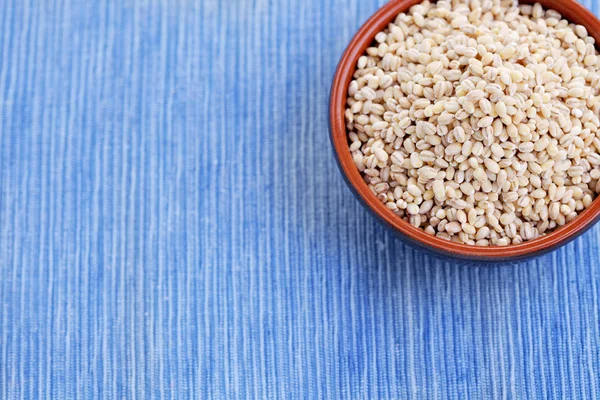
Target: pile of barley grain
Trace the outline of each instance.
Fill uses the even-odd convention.
[[[429,234],[453,241],[479,246],[515,244],[538,237],[568,222],[589,205],[600,190],[600,96],[600,58],[584,26],[570,24],[555,11],[542,9],[540,5],[518,5],[516,1],[482,0],[453,1],[441,0],[434,4],[426,1],[397,16],[386,30],[375,35],[376,43],[359,59],[357,69],[348,90],[346,117],[350,147],[355,163],[371,189],[388,208]]]

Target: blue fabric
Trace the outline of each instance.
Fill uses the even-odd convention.
[[[335,165],[327,134],[328,92],[337,61],[353,33],[384,1],[380,0],[142,0],[136,1],[2,0],[0,18],[0,399],[186,399],[378,399],[600,399],[600,227],[558,251],[531,261],[495,267],[434,259],[396,240],[362,208],[347,189]],[[598,3],[585,3],[598,12]]]

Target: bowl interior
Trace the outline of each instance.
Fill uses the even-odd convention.
[[[362,203],[367,207],[382,221],[410,241],[416,244],[439,253],[463,258],[483,260],[497,260],[516,259],[540,254],[567,243],[593,225],[600,215],[600,197],[596,198],[590,207],[583,211],[572,221],[542,237],[516,245],[480,247],[452,242],[425,233],[422,229],[414,227],[385,207],[370,190],[354,163],[349,149],[344,114],[346,105],[347,89],[352,79],[358,59],[372,43],[376,34],[384,29],[399,13],[407,11],[410,7],[421,2],[421,0],[400,0],[389,2],[376,12],[361,28],[349,44],[338,66],[332,87],[330,102],[330,114],[331,138],[340,168],[347,182]],[[539,0],[543,8],[556,10],[571,22],[585,26],[589,34],[599,43],[600,39],[600,21],[589,11],[574,0]],[[536,2],[526,0],[521,3],[532,4]]]

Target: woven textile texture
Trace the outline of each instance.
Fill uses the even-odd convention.
[[[600,399],[600,228],[595,228],[567,246],[547,256],[521,263],[490,266],[436,259],[399,242],[356,202],[336,168],[328,137],[328,93],[337,62],[353,34],[384,0],[0,0],[0,399]],[[589,1],[584,5],[598,13],[600,5]]]

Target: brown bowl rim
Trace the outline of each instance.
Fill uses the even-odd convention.
[[[464,258],[484,260],[499,260],[516,259],[540,254],[560,247],[590,228],[597,220],[600,215],[600,197],[596,198],[591,205],[570,222],[542,237],[515,245],[482,247],[451,242],[425,233],[421,228],[414,227],[388,209],[371,191],[354,164],[348,145],[344,114],[346,106],[347,88],[352,78],[358,59],[372,43],[376,34],[382,30],[399,14],[423,0],[393,0],[383,6],[370,18],[363,25],[355,35],[347,47],[338,65],[332,85],[330,100],[330,134],[339,167],[347,183],[364,205],[385,223],[412,242],[439,253]],[[600,44],[600,21],[588,10],[574,0],[540,0],[539,2],[544,8],[555,9],[571,22],[583,25],[596,42]],[[532,4],[534,1],[525,0],[520,3]]]

